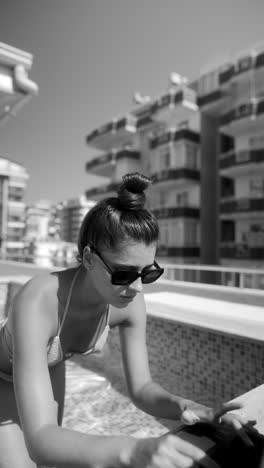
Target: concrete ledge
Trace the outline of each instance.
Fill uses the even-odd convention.
[[[147,309],[147,313],[150,315],[200,327],[207,329],[262,341],[264,341],[264,316],[263,307],[237,303],[232,303],[222,300],[206,299],[206,298],[168,292],[155,293],[145,294]]]
[[[245,417],[253,421],[257,421],[255,427],[260,433],[264,435],[264,407],[263,403],[264,399],[264,384],[257,387],[232,400],[232,401],[236,401],[240,402],[245,406],[240,410],[236,410],[232,412],[237,413],[244,413]]]

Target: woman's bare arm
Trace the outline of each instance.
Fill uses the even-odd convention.
[[[17,404],[27,446],[31,457],[38,464],[45,465],[89,467],[98,466],[103,467],[118,466],[121,451],[125,448],[129,451],[137,443],[136,439],[129,437],[105,437],[85,434],[57,426],[57,415],[47,363],[47,344],[52,332],[50,315],[46,309],[45,298],[40,280],[36,279],[29,283],[17,297],[15,301],[12,317],[12,329],[14,345],[14,381]]]
[[[153,381],[150,373],[147,348],[146,343],[146,309],[143,294],[139,294],[136,298],[127,308],[126,319],[120,326],[120,337],[122,354],[127,383],[131,398],[137,407],[154,416],[172,419],[179,419],[184,408],[186,400],[169,392],[157,383]]]

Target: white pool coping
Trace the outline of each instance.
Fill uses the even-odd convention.
[[[189,324],[208,329],[252,339],[264,341],[264,308],[257,306],[231,302],[220,300],[209,299],[201,297],[169,292],[152,293],[145,294],[148,315],[171,320],[181,323]]]

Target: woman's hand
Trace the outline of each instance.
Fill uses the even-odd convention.
[[[144,439],[139,440],[134,447],[132,452],[128,458],[124,457],[121,457],[122,466],[128,466],[131,468],[189,468],[198,466],[209,468],[220,468],[213,460],[208,457],[204,451],[199,448],[175,435],[171,435],[169,434],[158,438]]]
[[[214,425],[218,430],[219,432],[228,437],[238,435],[247,446],[254,446],[248,434],[255,431],[253,427],[253,422],[248,420],[244,417],[243,412],[237,413],[235,414],[230,412],[240,409],[244,406],[238,402],[230,402],[221,404],[218,408],[210,408],[192,401],[186,399],[186,405],[181,416],[181,421],[188,426],[199,422],[203,422]]]

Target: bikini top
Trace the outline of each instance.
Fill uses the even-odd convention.
[[[62,319],[59,325],[57,333],[55,337],[51,338],[47,346],[47,358],[48,366],[51,367],[66,359],[68,359],[74,354],[87,355],[100,352],[103,348],[106,342],[109,331],[110,307],[108,304],[106,311],[101,317],[94,336],[88,349],[84,352],[78,352],[76,351],[64,354],[63,353],[60,340],[60,335],[69,307],[74,285],[78,275],[80,268],[78,268],[74,276],[70,286]],[[8,358],[11,363],[12,361],[13,354],[12,347],[12,337],[7,326],[7,320],[6,318],[3,324],[2,322],[1,330]]]

